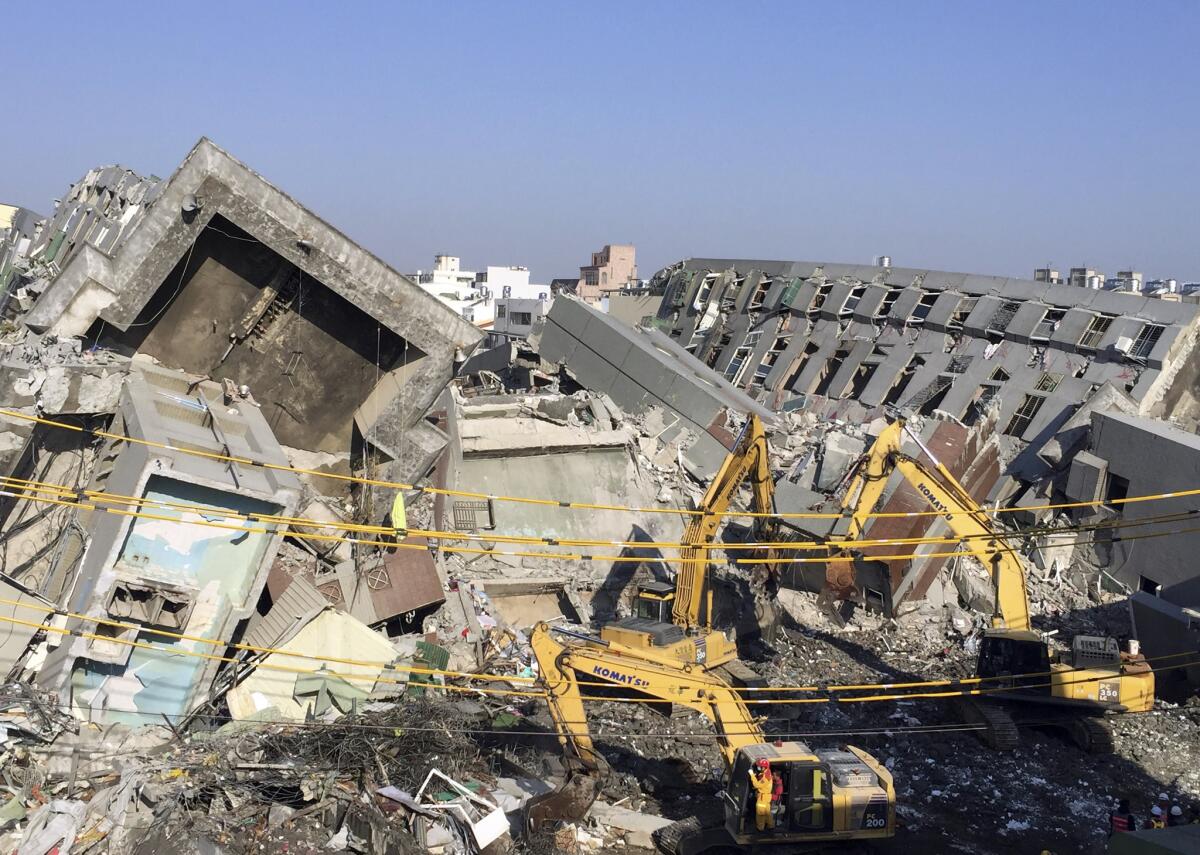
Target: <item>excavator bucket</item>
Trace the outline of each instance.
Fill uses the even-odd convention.
[[[573,772],[559,787],[548,793],[530,798],[524,807],[523,815],[526,832],[530,834],[537,833],[548,824],[558,821],[578,821],[586,815],[600,792],[602,780],[598,774],[585,771]]]

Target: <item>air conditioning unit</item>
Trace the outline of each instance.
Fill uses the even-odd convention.
[[[1119,336],[1113,346],[1116,351],[1127,355],[1133,347],[1134,341],[1130,336]]]

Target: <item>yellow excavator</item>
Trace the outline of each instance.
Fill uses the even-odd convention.
[[[990,569],[995,595],[995,611],[980,644],[976,674],[989,680],[981,688],[1003,688],[985,700],[963,704],[967,719],[986,725],[982,738],[994,748],[1005,750],[1016,747],[1018,726],[1047,726],[1061,728],[1083,749],[1096,754],[1112,751],[1112,734],[1102,718],[1108,712],[1143,712],[1152,708],[1154,697],[1154,673],[1140,653],[1122,652],[1114,638],[1075,636],[1069,651],[1054,651],[1044,636],[1031,628],[1025,566],[1021,557],[1007,543],[1008,538],[901,418],[884,429],[850,475],[841,506],[850,519],[845,540],[859,540],[893,472],[898,472],[945,520],[951,532]],[[842,598],[855,593],[853,563],[839,562],[828,565],[827,586]],[[901,450],[907,436],[933,466]]]
[[[739,436],[707,490],[698,508],[701,513],[691,516],[681,541],[679,569],[674,582],[651,582],[640,585],[634,600],[633,615],[602,627],[601,639],[637,649],[651,649],[668,654],[676,665],[693,665],[708,669],[724,666],[736,679],[754,681],[754,674],[737,663],[737,643],[712,626],[713,612],[712,591],[707,582],[707,569],[710,558],[709,549],[739,488],[748,479],[752,489],[752,510],[766,515],[774,512],[774,483],[771,476],[764,426],[758,416],[751,413]],[[776,528],[771,517],[754,517],[756,540],[772,540]],[[775,581],[773,569],[766,569],[755,587],[769,595]]]
[[[531,643],[559,740],[574,768],[566,784],[553,794],[533,801],[526,809],[526,823],[533,831],[552,819],[577,819],[584,815],[594,799],[605,766],[590,735],[581,680],[618,686],[622,697],[635,697],[649,704],[676,704],[698,711],[712,722],[726,766],[727,782],[722,794],[723,820],[704,826],[696,817],[676,823],[659,832],[658,846],[679,855],[750,850],[776,845],[797,847],[885,838],[895,833],[895,793],[891,772],[867,752],[849,745],[840,750],[814,750],[799,742],[769,741],[736,689],[711,672],[670,664],[668,657],[540,623],[532,631]],[[782,781],[782,796],[773,803],[772,828],[757,829],[752,773],[762,759]]]

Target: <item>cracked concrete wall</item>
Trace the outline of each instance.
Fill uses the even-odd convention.
[[[85,335],[98,321],[123,332],[133,327],[161,288],[170,287],[170,275],[217,216],[248,235],[427,356],[408,381],[413,393],[393,398],[381,417],[410,427],[419,421],[453,374],[456,357],[464,357],[480,342],[483,334],[417,286],[208,140],[200,139],[111,255],[87,244],[75,253],[24,319],[29,328],[69,335]],[[185,200],[198,199],[202,207],[188,215],[183,210]],[[353,407],[343,414],[348,426]]]

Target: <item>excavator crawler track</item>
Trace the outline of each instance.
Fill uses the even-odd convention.
[[[667,855],[684,855],[690,842],[703,834],[703,827],[699,818],[695,816],[689,816],[653,832],[652,837],[655,843],[661,851]]]
[[[1108,721],[1100,717],[1084,717],[1073,720],[1067,729],[1072,741],[1087,753],[1094,754],[1111,754],[1115,749],[1112,730]]]
[[[968,700],[962,700],[959,705],[962,717],[968,723],[985,725],[985,728],[977,732],[978,738],[991,749],[997,751],[1012,751],[1017,748],[1020,740],[1018,727],[1011,714],[1000,706]]]

